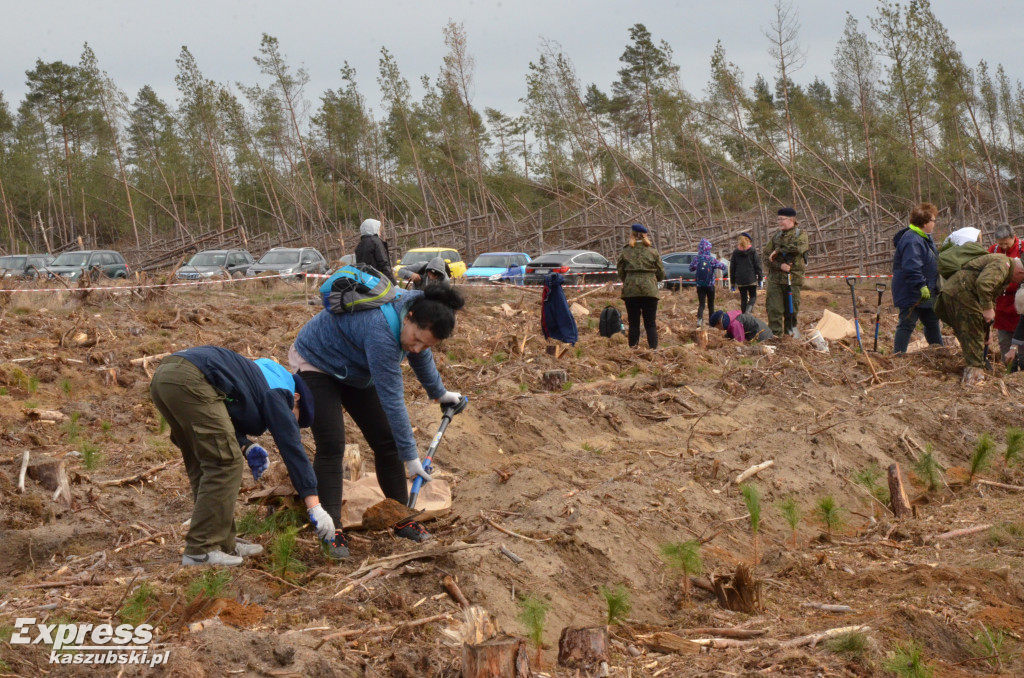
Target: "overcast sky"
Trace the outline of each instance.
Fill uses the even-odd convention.
[[[13,110],[25,95],[25,71],[34,68],[36,60],[77,63],[87,41],[95,52],[101,66],[131,98],[147,83],[172,105],[176,104],[175,61],[183,44],[189,48],[206,78],[227,84],[265,82],[253,61],[264,31],[276,37],[291,66],[306,68],[311,79],[305,94],[315,109],[324,90],[341,86],[339,69],[346,60],[356,69],[361,92],[369,105],[379,111],[381,95],[376,80],[381,46],[394,54],[404,76],[416,89],[421,75],[437,76],[445,53],[442,30],[450,19],[464,24],[470,54],[476,59],[474,106],[518,114],[529,61],[536,59],[542,39],[557,42],[573,61],[581,80],[607,90],[615,78],[631,25],[643,22],[656,40],[670,43],[686,90],[702,93],[709,79],[709,61],[717,39],[722,41],[728,58],[742,69],[748,86],[759,72],[771,79],[775,73],[764,34],[774,16],[773,0],[642,0],[620,1],[544,0],[365,0],[361,2],[318,0],[37,0],[33,2],[7,0],[0,51],[0,89]],[[1024,78],[1019,53],[1024,23],[1024,4],[1017,0],[932,0],[931,5],[971,67],[985,58],[993,69],[1001,62],[1012,82]],[[848,9],[870,35],[869,16],[875,14],[876,3],[856,0],[794,0],[792,7],[800,21],[799,41],[806,53],[806,64],[791,77],[804,85],[818,75],[831,84],[832,62]]]

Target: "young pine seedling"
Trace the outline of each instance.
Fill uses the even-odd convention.
[[[624,586],[620,584],[613,588],[610,588],[603,585],[599,589],[606,602],[607,608],[607,626],[621,625],[625,623],[627,616],[631,610],[630,593]]]
[[[277,534],[272,543],[270,550],[271,565],[272,573],[283,579],[287,579],[290,573],[300,573],[306,570],[306,565],[295,557],[295,547],[298,527],[290,527]]]
[[[695,539],[684,542],[663,543],[660,548],[661,557],[668,567],[682,575],[683,593],[687,601],[691,599],[690,575],[700,574],[702,570],[702,559],[700,553],[700,543]]]
[[[791,536],[793,548],[796,548],[797,540],[797,527],[802,516],[802,512],[794,496],[790,496],[778,504],[778,508],[784,519],[791,529]]]
[[[516,619],[526,627],[528,637],[536,649],[538,668],[542,663],[543,636],[544,632],[546,615],[550,608],[550,604],[540,597],[531,594],[521,597],[519,604],[520,611]]]
[[[834,497],[828,495],[819,499],[815,507],[815,513],[818,519],[825,525],[828,537],[831,537],[834,531],[840,529],[844,522],[843,516],[844,510],[836,504]]]
[[[991,463],[991,457],[995,450],[995,444],[991,437],[986,433],[982,433],[976,442],[974,448],[970,461],[968,484],[972,481],[974,476],[987,469]]]
[[[884,473],[877,463],[873,462],[866,467],[854,473],[853,479],[855,483],[863,487],[877,500],[884,505],[888,504],[890,498],[888,488],[883,485],[879,482]]]
[[[231,580],[231,572],[225,569],[220,569],[216,570],[208,570],[191,582],[186,589],[186,598],[190,603],[196,599],[200,595],[209,600],[220,597],[226,586]]]
[[[1013,427],[1008,427],[1006,433],[1006,448],[1004,452],[1004,464],[1008,467],[1020,461],[1024,450],[1024,429]]]
[[[83,442],[80,446],[80,450],[83,466],[87,470],[94,470],[102,461],[102,455],[98,446],[89,442]]]
[[[127,598],[123,605],[117,613],[121,621],[127,624],[136,625],[141,624],[146,618],[155,603],[155,594],[149,583],[144,582],[139,585],[131,596]]]
[[[750,527],[753,538],[753,565],[755,566],[759,563],[758,540],[761,513],[760,498],[760,494],[758,488],[752,484],[744,484],[740,486],[740,491],[749,514],[750,518]]]
[[[943,469],[934,456],[933,448],[930,443],[925,443],[925,451],[913,467],[916,474],[925,484],[929,492],[937,491],[940,487],[942,482],[941,473]]]
[[[893,652],[883,664],[883,668],[901,678],[932,678],[934,671],[924,659],[923,650],[921,646],[914,641],[907,645],[897,644]]]

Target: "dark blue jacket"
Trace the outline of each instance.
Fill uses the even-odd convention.
[[[265,368],[253,361],[225,348],[214,346],[200,346],[173,353],[187,360],[198,368],[213,387],[225,395],[225,404],[235,430],[239,446],[243,448],[251,444],[246,435],[258,436],[269,430],[285,462],[293,486],[301,498],[317,494],[317,481],[301,440],[300,431],[294,412],[294,381],[286,370],[270,360]]]
[[[545,277],[544,284],[542,310],[542,330],[545,337],[553,339],[574,345],[579,337],[576,322],[570,311],[562,286],[564,278],[559,273],[551,273]]]
[[[919,301],[921,288],[927,285],[931,293],[931,298],[919,304],[918,308],[931,308],[938,292],[937,247],[929,234],[925,239],[907,227],[898,231],[893,238],[895,249],[893,264],[892,296],[894,305],[898,308],[906,308],[912,306]]]

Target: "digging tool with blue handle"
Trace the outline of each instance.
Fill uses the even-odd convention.
[[[787,272],[787,314],[790,326],[787,328],[784,327],[785,332],[795,337],[799,337],[799,333],[796,326],[796,320],[793,301],[791,279],[791,274]]]
[[[880,323],[880,311],[884,293],[887,287],[885,283],[876,283],[876,290],[878,294],[878,301],[876,309],[876,320],[874,338],[874,346],[873,351],[877,352]]]
[[[857,281],[857,276],[847,276],[846,281],[850,288],[853,307],[854,320],[858,345],[862,353],[865,353],[861,342],[861,338],[855,290],[855,286]]]
[[[423,462],[423,469],[429,473],[432,469],[432,460],[447,428],[453,417],[463,411],[468,406],[468,397],[463,397],[459,402],[453,405],[442,405],[442,420],[437,432],[431,442]],[[413,481],[407,506],[411,509],[415,507],[419,492],[423,484],[423,479],[417,475]]]

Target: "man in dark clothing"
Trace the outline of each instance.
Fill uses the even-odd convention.
[[[361,239],[355,250],[356,263],[367,264],[386,276],[394,285],[398,284],[393,271],[391,261],[386,244],[380,237],[381,221],[374,219],[366,219],[360,226]]]
[[[270,359],[251,360],[225,348],[203,346],[180,351],[164,359],[156,371],[149,389],[154,403],[169,424],[172,443],[181,450],[195,505],[186,541],[182,565],[239,565],[243,556],[262,552],[261,546],[236,541],[233,515],[243,473],[243,454],[256,480],[267,469],[267,452],[247,439],[247,435],[260,435],[269,430],[284,459],[292,484],[306,505],[311,522],[321,538],[333,538],[335,530],[332,520],[319,503],[316,477],[303,447],[299,429],[312,424],[313,400],[304,382]]]
[[[737,310],[727,312],[717,311],[710,316],[710,326],[725,330],[727,336],[741,343],[752,341],[764,341],[774,337],[767,324],[751,314]]]

